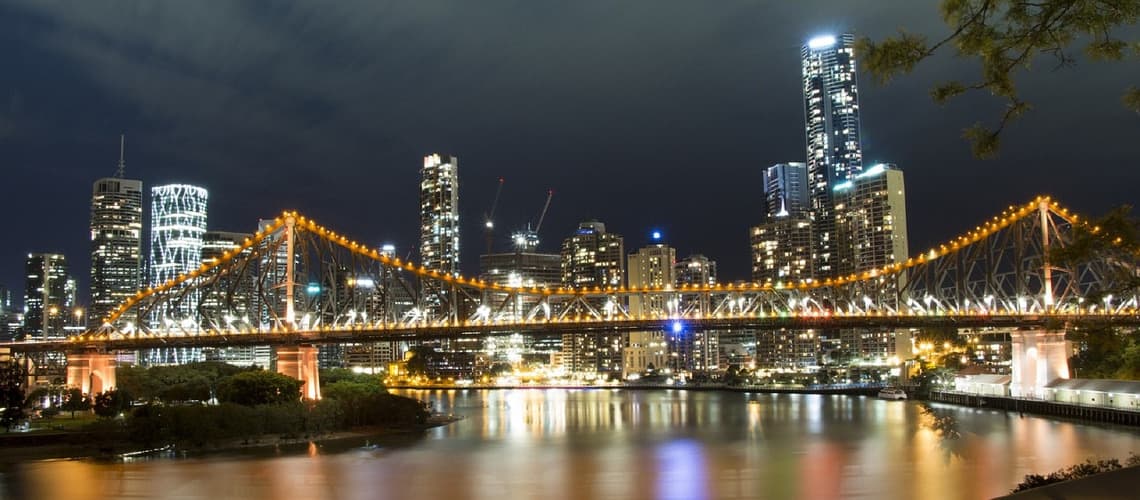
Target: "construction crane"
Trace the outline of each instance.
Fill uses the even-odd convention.
[[[486,253],[489,254],[493,251],[493,232],[494,228],[493,219],[505,180],[503,177],[500,177],[494,198],[489,212],[484,214],[485,216],[484,231],[486,243]]]
[[[538,232],[542,225],[553,195],[554,190],[548,190],[547,197],[545,203],[533,230],[528,222],[526,229],[514,232],[512,238],[516,252],[531,251],[536,250],[539,243]]]

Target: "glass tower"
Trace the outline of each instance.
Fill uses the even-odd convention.
[[[853,34],[843,34],[838,36],[826,35],[813,38],[802,47],[802,72],[805,109],[805,123],[808,183],[813,225],[812,273],[817,279],[836,275],[836,259],[835,214],[832,193],[834,187],[862,171],[858,94]]]
[[[75,280],[69,276],[67,261],[64,255],[47,253],[33,253],[27,255],[24,302],[25,306],[24,330],[27,340],[65,337],[64,328],[72,314],[75,303]]]
[[[776,164],[765,169],[764,187],[767,216],[770,219],[778,217],[795,216],[802,216],[808,213],[810,205],[810,200],[808,193],[807,167],[805,163],[794,162]]]
[[[118,173],[116,177],[98,179],[93,186],[90,225],[91,255],[90,294],[91,300],[87,318],[87,327],[98,328],[118,305],[124,302],[141,287],[141,252],[143,216],[141,180],[123,179],[125,164],[121,149]]]

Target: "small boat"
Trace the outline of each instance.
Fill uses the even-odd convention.
[[[897,388],[892,388],[888,387],[883,389],[878,393],[878,397],[882,399],[895,400],[903,400],[908,399],[906,392],[904,390]]]

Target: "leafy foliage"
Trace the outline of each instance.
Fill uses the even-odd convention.
[[[1015,493],[1055,483],[1088,477],[1097,474],[1123,468],[1118,459],[1110,459],[1094,461],[1090,459],[1083,463],[1065,468],[1044,476],[1036,474],[1026,475],[1024,480],[1010,492]],[[1135,455],[1128,460],[1129,465],[1135,465]]]
[[[0,364],[0,425],[3,425],[6,431],[10,431],[11,427],[24,419],[24,391],[27,379],[27,371],[17,363],[13,362]]]
[[[93,408],[94,412],[97,416],[105,418],[112,418],[130,409],[132,400],[131,396],[124,391],[115,389],[98,394],[94,397]]]
[[[1052,56],[1055,68],[1075,66],[1074,47],[1083,43],[1083,51],[1090,60],[1118,61],[1140,55],[1140,43],[1121,40],[1114,35],[1115,29],[1135,24],[1140,18],[1140,0],[942,0],[941,13],[952,34],[932,43],[923,35],[900,31],[897,36],[876,42],[866,38],[859,39],[856,48],[864,65],[878,82],[887,83],[897,76],[911,72],[918,64],[947,46],[953,47],[957,55],[980,63],[981,75],[973,82],[950,81],[937,84],[931,92],[932,99],[940,104],[967,92],[983,90],[1004,99],[1007,105],[995,125],[989,126],[979,123],[965,130],[963,136],[970,141],[975,155],[984,158],[995,157],[1000,146],[1000,134],[1007,125],[1030,109],[1031,105],[1021,98],[1013,78],[1019,71],[1029,71],[1038,55]],[[1124,105],[1140,114],[1140,89],[1133,87],[1123,97]]]
[[[1120,332],[1107,327],[1081,328],[1071,330],[1066,337],[1076,346],[1076,352],[1069,362],[1078,377],[1129,380],[1140,380],[1140,333],[1134,331]]]
[[[67,391],[65,401],[61,406],[61,410],[70,412],[73,419],[76,412],[85,412],[91,409],[91,400],[77,388],[72,388]]]
[[[303,384],[300,380],[273,372],[259,370],[242,372],[227,378],[221,382],[218,391],[218,400],[249,406],[281,404],[300,401],[301,396],[300,390]]]

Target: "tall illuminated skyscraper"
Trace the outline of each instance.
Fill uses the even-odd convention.
[[[841,236],[838,269],[841,274],[860,273],[892,264],[905,263],[909,257],[908,244],[904,173],[893,164],[876,164],[847,181],[834,187],[838,234]]]
[[[776,164],[766,169],[764,177],[764,186],[765,200],[768,219],[789,216],[807,216],[811,205],[808,190],[807,167],[805,163],[794,162]]]
[[[87,312],[87,324],[89,328],[96,328],[104,322],[112,311],[140,288],[142,276],[141,262],[143,213],[142,202],[142,181],[126,179],[122,136],[117,176],[97,180],[93,186],[90,226],[91,252],[90,306]]]
[[[442,274],[458,275],[459,269],[459,252],[460,246],[458,192],[459,186],[457,157],[448,155],[432,154],[425,157],[421,173],[420,200],[420,247],[421,263],[426,269],[435,270]],[[443,304],[453,305],[452,300],[442,296],[444,292],[437,281],[424,281],[423,292],[427,315],[432,316],[443,314]]]
[[[149,269],[149,285],[155,286],[176,278],[181,274],[191,272],[202,264],[203,238],[206,232],[208,191],[203,188],[182,183],[152,187]],[[197,297],[190,297],[181,303],[177,311],[163,311],[172,319],[183,319],[189,317],[196,309]]]
[[[25,312],[24,321],[24,333],[27,339],[41,340],[47,338],[60,338],[65,336],[64,327],[70,320],[75,303],[75,280],[69,275],[67,261],[64,255],[47,253],[32,253],[27,255],[24,301]]]
[[[834,187],[862,171],[858,93],[853,34],[843,34],[838,36],[826,35],[813,38],[802,47],[802,72],[805,109],[805,123],[808,183],[813,225],[813,274],[817,279],[832,276],[836,273],[836,259],[835,215],[832,193]]]

